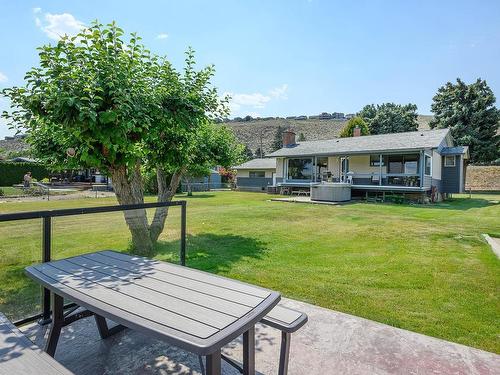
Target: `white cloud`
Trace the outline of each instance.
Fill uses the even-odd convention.
[[[166,39],[168,38],[168,34],[164,33],[161,33],[157,35],[156,39]]]
[[[84,26],[84,23],[76,19],[72,14],[66,13],[57,14],[45,13],[42,20],[38,15],[35,19],[35,23],[50,39],[58,40],[65,35],[72,36],[76,35]],[[33,11],[36,15],[41,12],[41,8],[34,8]]]
[[[36,14],[41,13],[42,9],[40,7],[36,7],[32,9],[34,14]]]
[[[231,98],[231,102],[239,106],[249,106],[255,108],[264,108],[266,104],[271,100],[271,96],[264,95],[261,93],[245,94],[231,93],[227,93]]]
[[[250,114],[254,117],[258,117],[251,114],[258,114],[253,110],[265,108],[267,104],[273,100],[287,100],[287,95],[288,85],[286,84],[281,85],[281,86],[271,89],[267,95],[259,92],[249,94],[225,92],[222,97],[229,95],[231,98],[228,106],[233,116]]]
[[[286,84],[284,84],[279,87],[275,88],[270,91],[270,93],[273,98],[286,100],[287,99],[288,99],[287,95],[288,85]]]
[[[4,82],[8,81],[8,78],[4,73],[0,72],[0,82]]]

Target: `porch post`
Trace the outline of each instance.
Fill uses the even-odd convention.
[[[379,154],[379,186],[383,185],[382,184],[382,166],[383,158],[382,154]]]
[[[313,164],[312,168],[313,172],[313,177],[312,181],[315,182],[316,182],[316,172],[317,162],[317,158],[315,155],[313,158]]]
[[[421,188],[424,186],[424,167],[425,159],[424,154],[425,156],[425,151],[420,151],[420,184],[419,184]]]

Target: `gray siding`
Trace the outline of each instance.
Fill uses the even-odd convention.
[[[423,182],[423,187],[429,188],[431,186],[432,182],[432,177],[427,175],[424,175]]]
[[[263,178],[243,177],[238,177],[237,180],[237,187],[242,190],[246,189],[253,190],[263,190],[267,189],[267,186],[271,186],[273,183],[273,179],[271,178]]]
[[[447,167],[443,164],[445,159],[443,156],[442,167],[442,178],[441,183],[442,193],[460,193],[460,164],[461,166],[460,159],[460,155],[455,155],[455,167]]]
[[[438,179],[432,179],[432,186],[435,186],[438,192],[442,192],[442,180]]]

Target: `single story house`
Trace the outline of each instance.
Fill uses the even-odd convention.
[[[295,132],[288,130],[283,133],[283,148],[268,155],[269,160],[276,160],[276,185],[293,188],[308,187],[312,184],[324,182],[350,182],[353,193],[357,190],[363,192],[373,191],[408,192],[432,194],[438,199],[443,194],[464,192],[466,164],[469,155],[467,146],[456,146],[449,130],[444,129],[375,135],[361,136],[359,129],[355,129],[355,137],[327,140],[295,142]]]
[[[266,191],[268,186],[272,186],[276,185],[275,173],[276,173],[276,158],[256,158],[239,165],[232,168],[236,170],[236,186],[238,190],[257,191]]]

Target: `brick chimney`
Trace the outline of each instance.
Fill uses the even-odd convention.
[[[283,131],[282,135],[283,147],[289,147],[295,145],[296,143],[295,138],[296,134],[297,133],[293,132],[290,128],[284,131]]]
[[[353,129],[353,137],[357,137],[361,136],[361,128],[357,126]]]

